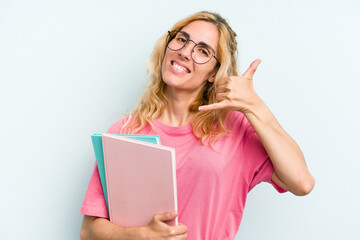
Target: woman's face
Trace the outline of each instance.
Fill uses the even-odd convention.
[[[206,81],[213,81],[211,73],[217,63],[215,59],[213,58],[208,62],[204,64],[198,64],[193,61],[191,56],[191,52],[194,46],[194,42],[188,41],[186,45],[181,49],[177,51],[173,51],[168,48],[166,50],[164,59],[162,65],[162,77],[164,82],[173,90],[179,90],[197,94],[202,88]],[[190,39],[197,43],[203,42],[211,47],[216,54],[217,50],[217,45],[219,36],[217,28],[215,25],[209,22],[197,20],[187,25],[180,31],[187,33]]]

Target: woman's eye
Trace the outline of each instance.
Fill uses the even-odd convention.
[[[199,52],[203,55],[205,56],[209,56],[210,54],[210,53],[207,49],[203,48],[199,48]]]
[[[179,37],[177,39],[178,42],[185,43],[187,40],[185,38]]]

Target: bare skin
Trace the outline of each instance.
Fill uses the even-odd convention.
[[[82,240],[119,240],[123,239],[130,240],[137,240],[141,239],[148,240],[183,240],[187,239],[187,227],[182,224],[175,226],[170,226],[163,222],[174,219],[176,216],[177,218],[177,213],[166,212],[168,213],[156,214],[147,226],[137,227],[124,227],[118,226],[110,222],[108,219],[90,216],[84,216],[83,222],[81,228],[81,232],[80,236]]]

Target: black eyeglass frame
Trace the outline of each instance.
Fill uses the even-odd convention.
[[[188,42],[190,41],[194,43],[194,46],[192,50],[191,57],[193,61],[197,64],[205,64],[209,62],[212,58],[213,57],[217,62],[217,64],[221,65],[219,61],[214,54],[212,50],[209,50],[213,53],[212,54],[208,61],[207,61],[203,63],[199,63],[194,60],[192,56],[192,54],[194,51],[194,49],[198,44],[194,41],[188,38],[187,37],[186,41],[182,47],[176,50],[172,49],[168,46],[170,42],[174,39],[178,32],[180,32],[180,30],[176,30],[172,31],[168,31],[167,42],[167,48],[168,48],[173,51],[178,51],[185,47]]]

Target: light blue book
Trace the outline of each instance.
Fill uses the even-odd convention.
[[[105,171],[102,140],[102,134],[93,134],[91,137],[93,145],[93,147],[99,172],[101,182],[104,195],[106,203],[108,210],[108,202],[107,189]],[[159,136],[157,135],[135,135],[117,134],[113,134],[116,135],[121,136],[145,142],[161,145]]]

